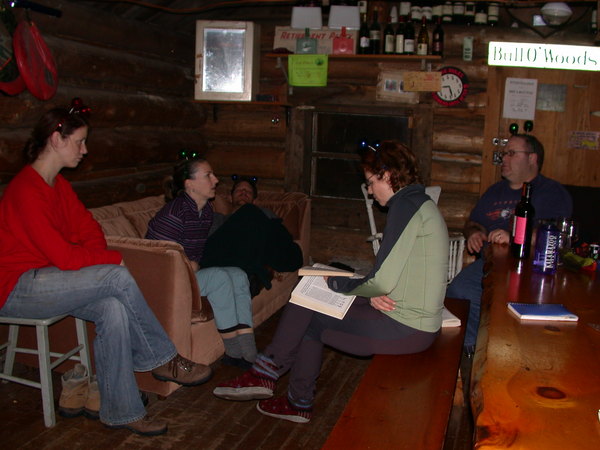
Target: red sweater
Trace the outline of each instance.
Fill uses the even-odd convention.
[[[31,166],[25,166],[8,185],[0,202],[0,308],[2,307],[21,275],[31,269],[54,266],[62,270],[77,270],[83,267],[99,264],[119,264],[122,258],[118,251],[107,250],[107,245],[100,226],[81,202],[66,179],[59,174],[56,178],[54,186],[49,186]]]

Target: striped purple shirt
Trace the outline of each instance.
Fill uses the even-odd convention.
[[[165,205],[149,222],[146,239],[165,240],[173,241],[182,245],[187,256],[190,260],[198,262],[201,260],[212,223],[214,214],[212,206],[208,201],[199,214],[195,201],[187,193],[183,193]]]

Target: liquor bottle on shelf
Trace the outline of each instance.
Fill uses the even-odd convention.
[[[499,19],[499,3],[495,2],[492,2],[488,4],[487,19],[488,25],[493,27],[494,26],[498,25]]]
[[[370,50],[371,54],[381,54],[381,26],[378,20],[378,10],[376,7],[373,12],[373,20],[369,28]]]
[[[443,6],[442,9],[442,19],[444,23],[451,23],[453,20],[452,14],[453,12],[453,5],[451,1],[446,1]]]
[[[421,27],[420,28],[417,41],[417,55],[427,55],[429,52],[429,36],[427,28],[427,22],[425,17],[422,17]]]
[[[464,23],[465,3],[461,1],[457,1],[453,3],[453,7],[452,18],[453,23],[462,24]]]
[[[403,16],[406,18],[410,18],[411,6],[411,2],[400,2],[399,7],[399,16]]]
[[[483,2],[478,2],[476,6],[475,15],[474,21],[475,25],[487,25],[487,5]]]
[[[366,14],[363,14],[361,24],[359,31],[358,48],[357,54],[370,54],[370,32],[369,27],[367,22],[367,18]]]
[[[594,8],[591,13],[590,26],[590,31],[592,34],[596,34],[598,30],[597,23],[597,10],[598,9]]]
[[[357,3],[358,8],[359,6],[359,14],[361,14],[361,18],[363,16],[366,16],[368,12],[368,2],[364,0],[360,0]]]
[[[442,26],[442,18],[438,17],[436,26],[433,31],[432,36],[432,55],[438,55],[443,56],[444,44],[444,32]]]
[[[428,3],[424,3],[422,7],[421,8],[421,12],[423,18],[424,16],[428,24],[432,22],[433,10],[432,5],[429,1]]]
[[[530,250],[532,233],[533,222],[535,213],[534,207],[531,203],[531,184],[527,182],[523,183],[521,199],[515,209],[511,243],[511,251],[514,257],[521,259],[528,258]]]
[[[296,44],[296,54],[317,54],[317,38],[310,38],[310,29],[305,27],[305,33],[304,37],[297,39]]]
[[[435,2],[432,7],[432,21],[433,23],[437,23],[438,18],[442,19],[443,13],[443,3],[441,2]]]
[[[390,22],[391,22],[393,27],[395,28],[398,22],[398,10],[396,6],[392,6],[390,10]]]
[[[383,54],[395,54],[395,33],[394,26],[392,21],[392,17],[390,15],[390,20],[386,26],[384,30],[383,43]]]
[[[468,25],[472,25],[475,21],[476,8],[475,3],[474,1],[467,1],[465,2],[464,11],[464,22]]]
[[[405,17],[401,15],[399,18],[398,26],[396,30],[395,41],[395,51],[394,49],[395,54],[404,54],[404,44],[405,22]]]
[[[404,31],[404,54],[411,55],[415,53],[415,31],[414,27],[413,22],[409,20],[406,24]]]
[[[410,10],[410,19],[415,23],[419,23],[421,22],[422,12],[421,6],[417,4],[412,4]]]

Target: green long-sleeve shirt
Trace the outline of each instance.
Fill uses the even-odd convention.
[[[384,313],[404,324],[423,331],[436,332],[441,326],[441,316],[447,281],[449,244],[447,228],[444,220],[436,205],[426,194],[423,186],[415,184],[401,189],[388,202],[388,215],[381,245],[373,268],[366,277],[358,280],[340,277],[331,277],[327,283],[334,291],[367,297],[386,295],[396,301],[396,307],[394,311]]]

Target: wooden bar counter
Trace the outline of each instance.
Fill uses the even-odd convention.
[[[473,365],[471,389],[471,402],[475,426],[474,447],[478,449],[494,448],[559,450],[582,449],[600,449],[600,332],[593,329],[589,324],[600,324],[600,271],[589,274],[571,271],[561,267],[554,276],[536,274],[531,271],[531,258],[520,262],[512,257],[507,246],[493,245],[486,252],[488,276],[484,278],[480,328]],[[522,321],[508,311],[507,301],[530,303],[562,303],[579,316],[579,322]]]

